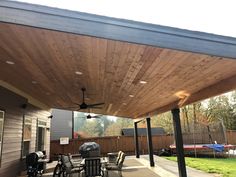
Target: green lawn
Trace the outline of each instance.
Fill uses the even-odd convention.
[[[236,177],[236,158],[193,158],[187,157],[185,158],[186,164],[187,166],[195,168],[209,173],[214,173],[223,174],[223,177]],[[166,159],[174,161],[177,161],[176,157],[166,157]]]

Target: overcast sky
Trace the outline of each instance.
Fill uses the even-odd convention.
[[[39,4],[55,7],[83,12],[85,12],[119,18],[128,19],[156,24],[181,28],[184,29],[188,29],[196,31],[200,31],[217,34],[236,37],[236,0],[18,0],[30,3]]]

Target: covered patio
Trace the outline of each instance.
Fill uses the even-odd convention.
[[[86,88],[85,102],[91,104],[104,103],[100,109],[91,109],[90,112],[106,115],[112,115],[127,118],[134,118],[135,128],[140,120],[146,119],[148,128],[150,165],[154,166],[150,128],[152,116],[168,111],[172,111],[177,145],[179,176],[184,177],[186,175],[179,115],[179,108],[185,105],[230,91],[236,88],[236,39],[234,38],[199,32],[168,27],[120,19],[101,16],[11,1],[0,1],[0,60],[1,66],[0,86],[25,98],[27,103],[43,110],[54,108],[74,110],[78,110],[82,100],[81,88]],[[10,165],[3,165],[2,173],[5,174]],[[136,145],[136,157],[139,157],[138,149]],[[6,150],[3,145],[3,156]],[[79,111],[88,111],[86,108]],[[3,138],[3,143],[8,140]],[[3,159],[2,164],[7,163]],[[5,109],[3,104],[0,108]]]

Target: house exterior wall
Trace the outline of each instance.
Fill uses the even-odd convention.
[[[3,141],[1,162],[0,171],[0,176],[9,177],[14,177],[18,175],[25,165],[25,160],[22,156],[22,150],[23,146],[22,142],[23,132],[23,117],[25,116],[32,119],[30,149],[29,151],[32,152],[37,151],[36,143],[37,141],[37,119],[43,120],[47,122],[47,126],[49,126],[47,130],[47,134],[49,134],[45,140],[46,146],[45,144],[45,149],[48,155],[49,153],[49,147],[50,140],[49,135],[50,119],[47,118],[51,113],[47,111],[37,108],[27,103],[27,99],[24,98],[0,86],[0,109],[5,112],[4,121]],[[26,108],[21,107],[26,103]]]
[[[57,140],[61,138],[59,137],[69,137],[70,139],[72,138],[73,122],[73,112],[71,111],[61,110],[57,109],[53,109],[52,111],[53,119],[52,117],[51,134],[51,140]]]

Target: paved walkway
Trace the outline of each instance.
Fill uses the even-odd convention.
[[[178,177],[179,175],[178,170],[178,166],[177,162],[171,161],[164,158],[158,156],[154,156],[155,165],[156,166],[152,169],[158,172],[156,173],[162,177]],[[220,175],[218,174],[212,174],[201,171],[190,167],[186,167],[187,172],[187,176],[190,177],[220,177]],[[140,161],[144,161],[141,159],[145,159],[145,161],[149,163],[149,158],[147,155],[143,155],[142,157],[141,155]],[[149,165],[148,163],[147,165]]]

